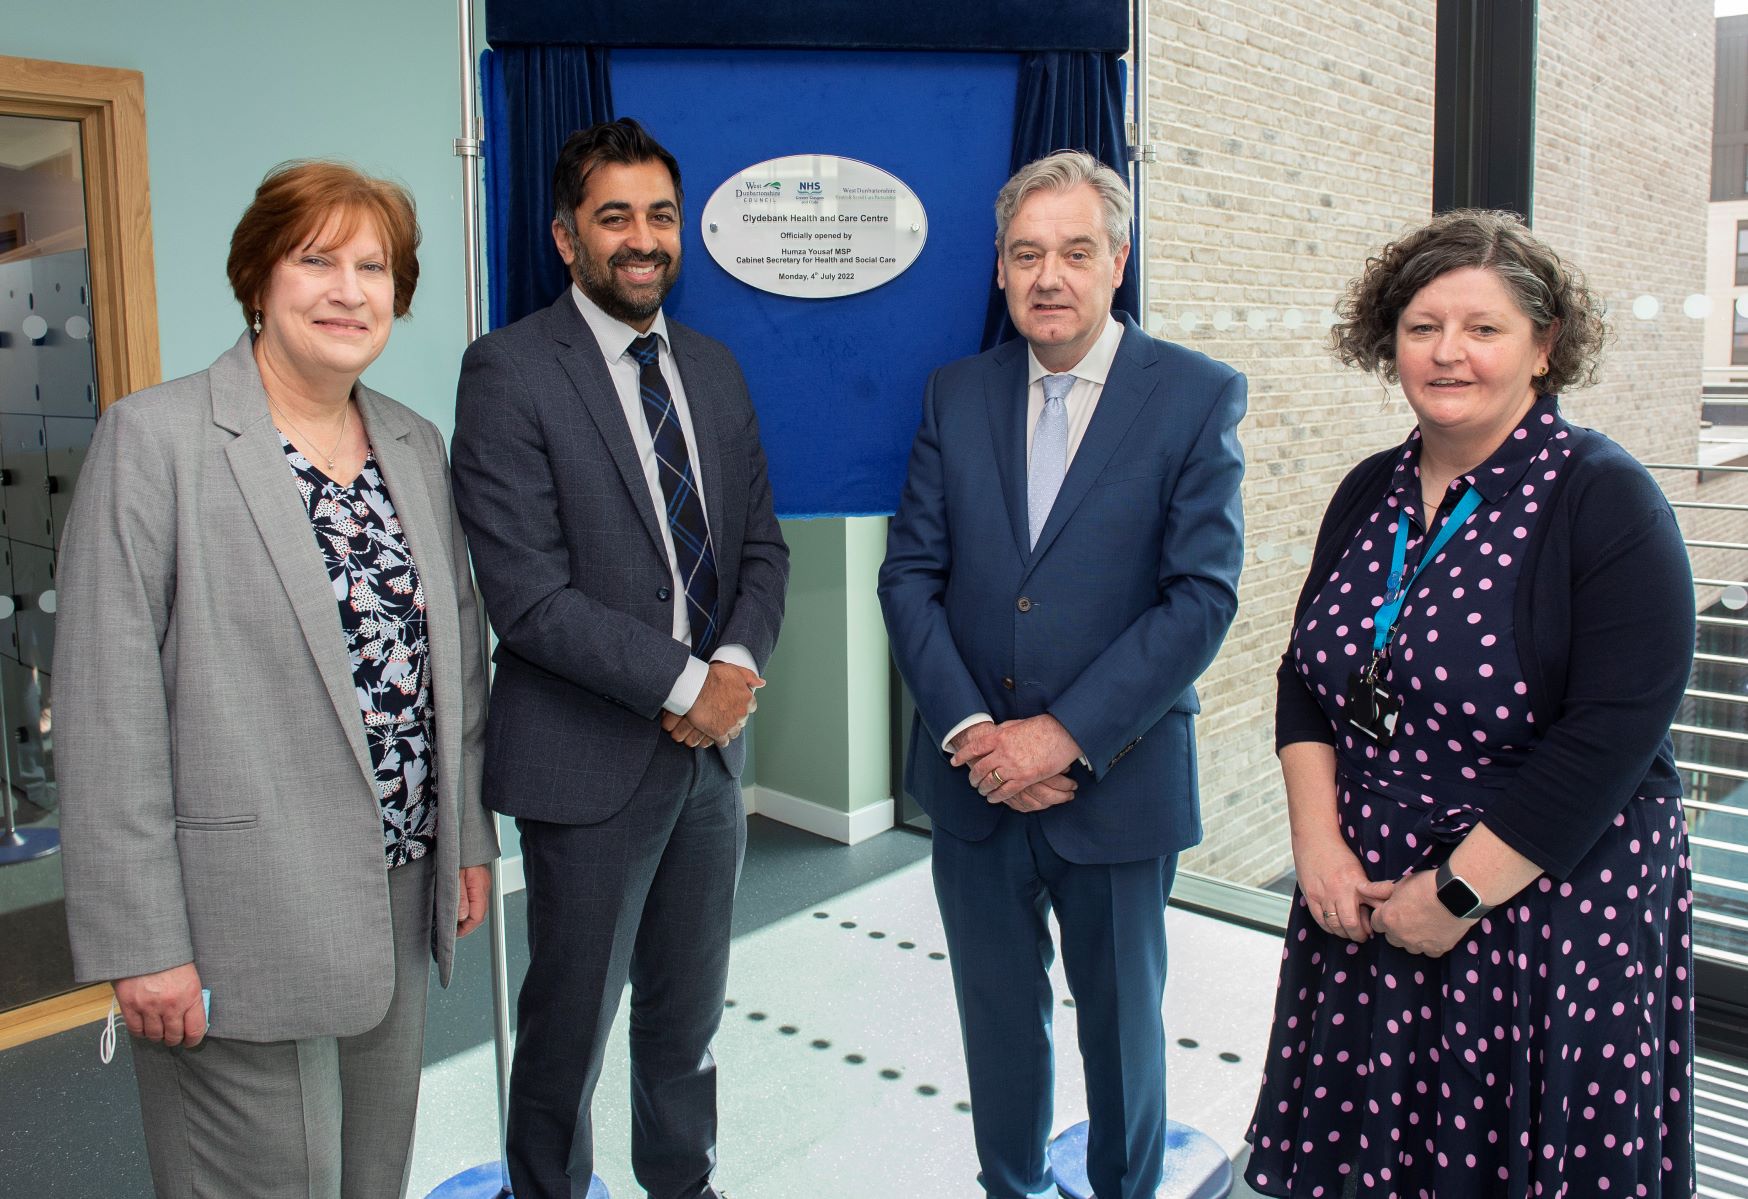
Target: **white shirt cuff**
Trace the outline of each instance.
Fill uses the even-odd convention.
[[[736,665],[756,675],[760,672],[750,652],[742,645],[730,643],[719,646],[713,653],[711,660]]]
[[[941,745],[942,752],[951,755],[953,751],[951,745],[952,741],[963,731],[977,724],[987,722],[993,722],[993,717],[987,713],[979,712],[971,715],[955,725],[943,739]]]
[[[689,657],[663,705],[665,710],[675,715],[684,716],[696,702],[708,677],[708,664],[698,657]]]
[[[685,715],[697,701],[708,675],[708,664],[701,659],[690,657],[663,704],[665,710],[676,715]],[[749,650],[739,644],[724,644],[714,651],[711,661],[727,662],[757,674],[758,670]]]

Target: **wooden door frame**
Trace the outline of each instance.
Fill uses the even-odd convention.
[[[0,114],[73,120],[80,123],[92,296],[93,341],[96,357],[100,409],[127,394],[161,381],[149,189],[144,78],[136,71],[0,56]]]
[[[0,114],[72,120],[80,125],[93,333],[100,410],[123,396],[161,381],[149,187],[144,78],[138,71],[0,56]],[[79,989],[0,1013],[0,1050],[105,1017],[113,991],[106,983]]]

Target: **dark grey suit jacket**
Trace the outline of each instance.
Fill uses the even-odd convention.
[[[67,910],[77,980],[88,983],[149,973],[193,961],[212,994],[212,1033],[249,1042],[354,1035],[379,1024],[394,992],[393,938],[376,785],[331,582],[277,436],[247,334],[207,370],[131,395],[104,411],[80,477],[57,566],[60,601],[54,674]],[[359,383],[357,404],[427,594],[439,811],[433,949],[445,984],[451,967],[460,866],[482,864],[497,856],[495,830],[479,799],[485,684],[480,629],[459,523],[449,500],[442,437],[429,421]]]
[[[607,819],[627,803],[665,734],[657,718],[690,653],[673,635],[673,580],[654,506],[621,404],[597,343],[567,290],[552,306],[475,341],[462,360],[453,444],[455,495],[498,644],[486,741],[485,803],[505,815],[586,825]],[[774,512],[757,422],[741,372],[728,348],[669,319],[668,329],[689,406],[717,566],[723,643],[745,646],[762,672],[779,634],[788,574],[788,554]],[[744,764],[744,743],[736,739],[721,755],[736,777]]]

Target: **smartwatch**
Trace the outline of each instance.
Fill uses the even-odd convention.
[[[1438,865],[1435,876],[1438,899],[1450,913],[1460,919],[1479,919],[1494,910],[1493,906],[1483,903],[1473,887],[1459,876],[1454,875],[1448,859]]]

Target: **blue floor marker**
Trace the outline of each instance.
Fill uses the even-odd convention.
[[[1172,1121],[1167,1122],[1164,1176],[1156,1194],[1159,1199],[1223,1199],[1233,1188],[1233,1174],[1228,1156],[1213,1139],[1191,1127]],[[1086,1164],[1088,1124],[1083,1120],[1060,1133],[1048,1146],[1048,1159],[1058,1188],[1065,1199],[1095,1199],[1089,1185]]]
[[[26,827],[0,832],[0,867],[42,858],[57,852],[60,847],[59,829]]]
[[[471,1168],[446,1180],[430,1192],[427,1199],[510,1199],[511,1193],[504,1185],[504,1173],[499,1163],[489,1162]],[[588,1199],[610,1199],[608,1189],[599,1177],[594,1176],[588,1194]]]

